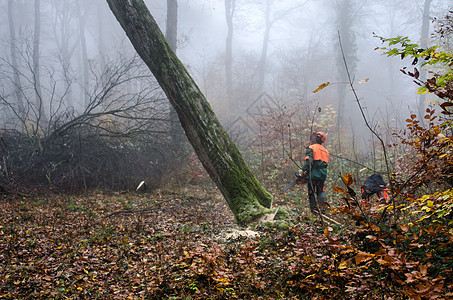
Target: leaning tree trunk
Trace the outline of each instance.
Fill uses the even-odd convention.
[[[205,169],[222,193],[239,224],[246,224],[270,212],[272,197],[259,183],[246,164],[237,148],[221,125],[206,99],[183,65],[172,50],[146,6],[142,0],[107,0],[110,8],[121,25],[138,53],[152,72],[177,112],[183,128]]]

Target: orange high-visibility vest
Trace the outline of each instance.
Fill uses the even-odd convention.
[[[316,160],[322,161],[328,163],[329,155],[329,153],[322,145],[318,144],[313,144],[308,147],[313,150],[313,158],[316,162]],[[306,156],[305,159],[306,160],[310,157]]]

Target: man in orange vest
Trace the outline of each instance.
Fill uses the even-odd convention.
[[[324,188],[324,184],[327,176],[327,170],[329,155],[329,153],[326,148],[322,145],[326,139],[326,135],[322,132],[317,132],[312,134],[311,139],[311,144],[307,149],[305,155],[305,163],[302,168],[307,179],[310,210],[313,214],[317,213],[319,210],[324,211],[326,203]]]

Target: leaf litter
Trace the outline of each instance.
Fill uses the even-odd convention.
[[[334,296],[355,298],[366,294],[368,299],[376,299],[385,295],[392,297],[399,294],[389,281],[376,282],[375,277],[363,267],[354,265],[354,251],[336,241],[335,247],[331,246],[332,235],[326,236],[324,230],[317,220],[308,220],[301,215],[295,216],[291,225],[281,228],[264,223],[253,228],[243,228],[236,226],[232,215],[221,195],[204,192],[194,195],[167,193],[144,194],[130,193],[94,193],[87,195],[50,195],[43,197],[1,200],[0,243],[0,298],[11,299],[59,298],[156,299],[304,299],[307,293],[319,299],[328,299]],[[348,289],[343,288],[347,282]]]

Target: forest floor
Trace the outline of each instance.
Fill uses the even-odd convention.
[[[300,211],[291,217],[291,223],[262,225],[247,229],[237,227],[223,198],[218,193],[194,189],[190,193],[155,193],[149,194],[97,192],[82,196],[70,195],[52,195],[36,197],[4,198],[0,199],[0,298],[11,299],[273,299],[329,299],[335,296],[353,299],[398,299],[400,294],[392,287],[391,280],[384,274],[380,277],[364,269],[359,271],[347,266],[347,261],[332,251],[332,240],[328,237],[333,228],[324,226],[316,218],[312,218]]]

